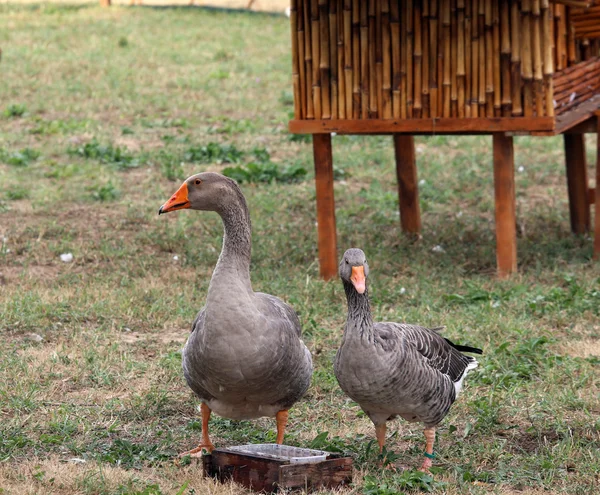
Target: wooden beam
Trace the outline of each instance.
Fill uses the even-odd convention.
[[[289,132],[300,134],[329,134],[333,132],[340,134],[392,134],[396,133],[415,134],[444,134],[453,133],[462,134],[466,133],[483,134],[490,134],[496,132],[513,132],[554,131],[554,117],[495,117],[493,118],[470,118],[458,119],[454,118],[422,119],[368,119],[346,120],[290,120],[289,125]]]
[[[410,135],[393,134],[398,187],[400,215],[402,231],[410,233],[418,233],[421,229],[420,209],[419,202],[416,162],[415,156],[414,137]]]
[[[337,275],[337,247],[334,190],[333,165],[331,138],[331,134],[315,134],[313,138],[313,147],[315,171],[318,235],[318,245],[320,269],[320,274],[323,279],[330,279]]]
[[[597,122],[597,134],[598,138],[597,143],[596,172],[595,201],[595,209],[594,213],[595,217],[594,238],[594,242],[593,255],[595,260],[600,260],[600,112],[596,112]]]
[[[497,132],[493,137],[493,153],[495,200],[496,233],[497,245],[496,249],[497,255],[497,270],[499,278],[506,278],[517,270],[516,225],[516,211],[514,169],[514,157],[513,138]]]
[[[576,234],[582,234],[590,231],[590,210],[588,200],[588,186],[585,151],[585,135],[565,134],[564,139],[569,204],[571,227],[572,232]]]

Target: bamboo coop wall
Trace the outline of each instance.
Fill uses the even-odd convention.
[[[590,2],[567,0],[555,3],[548,0],[426,0],[414,1],[388,0],[291,0],[291,15],[295,119],[410,119],[427,118],[532,117],[554,116],[571,108],[600,90],[600,6],[585,8]]]

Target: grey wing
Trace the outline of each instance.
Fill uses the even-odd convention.
[[[447,376],[454,382],[458,382],[464,375],[466,370],[475,367],[476,363],[475,359],[469,356],[465,356],[438,333],[440,329],[429,329],[421,326],[396,323],[386,325],[393,325],[398,333],[403,336],[406,343],[413,346],[427,361],[428,366],[442,374]]]
[[[255,293],[262,305],[262,313],[271,320],[272,327],[280,330],[278,337],[273,339],[269,345],[279,346],[276,353],[274,348],[272,356],[279,355],[279,362],[271,362],[271,372],[278,377],[277,386],[282,407],[288,408],[301,398],[309,387],[312,374],[312,358],[310,352],[301,339],[301,326],[298,316],[292,307],[273,295],[262,293]]]
[[[213,397],[204,387],[202,377],[195,372],[194,368],[201,362],[201,358],[198,353],[198,344],[201,340],[204,326],[205,316],[205,307],[203,307],[197,315],[192,325],[191,332],[182,353],[182,367],[184,372],[184,376],[189,386],[198,397],[203,401],[212,399]]]
[[[279,298],[270,294],[259,292],[255,292],[256,295],[265,305],[274,316],[281,318],[285,322],[284,327],[288,328],[294,332],[299,338],[301,335],[301,323],[295,310],[288,304],[283,301]]]
[[[201,332],[204,325],[205,315],[205,307],[203,307],[199,312],[194,320],[192,324],[191,333],[194,333],[198,328],[200,332]]]

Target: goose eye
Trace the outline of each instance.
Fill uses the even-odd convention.
[[[348,264],[349,262],[347,258],[345,258],[345,263]]]
[[[200,181],[202,180],[197,178],[194,182],[195,182],[195,185],[200,185],[202,181]]]

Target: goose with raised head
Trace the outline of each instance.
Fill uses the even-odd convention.
[[[335,375],[342,390],[359,405],[375,425],[376,435],[381,452],[385,444],[386,422],[399,416],[410,422],[422,422],[425,426],[426,447],[421,470],[428,471],[432,464],[435,428],[446,415],[461,390],[463,380],[468,372],[477,367],[477,360],[460,352],[483,353],[480,349],[455,344],[439,335],[441,328],[431,329],[403,323],[385,322],[374,323],[371,315],[367,284],[369,269],[364,252],[353,247],[345,252],[339,266],[339,274],[344,286],[348,307],[348,314],[342,342],[335,359],[334,366]]]
[[[222,249],[210,282],[204,308],[196,316],[182,356],[184,376],[189,386],[201,401],[202,439],[200,446],[184,454],[200,456],[204,448],[210,452],[214,448],[208,433],[208,424],[211,412],[230,419],[251,419],[261,417],[276,417],[277,433],[276,442],[282,444],[288,416],[288,409],[303,396],[309,386],[312,373],[311,354],[301,339],[301,324],[293,308],[275,296],[253,291],[250,278],[251,246],[251,225],[249,211],[243,194],[235,181],[220,174],[206,172],[189,177],[168,201],[160,207],[159,214],[187,208],[219,213],[224,226],[224,235]]]

